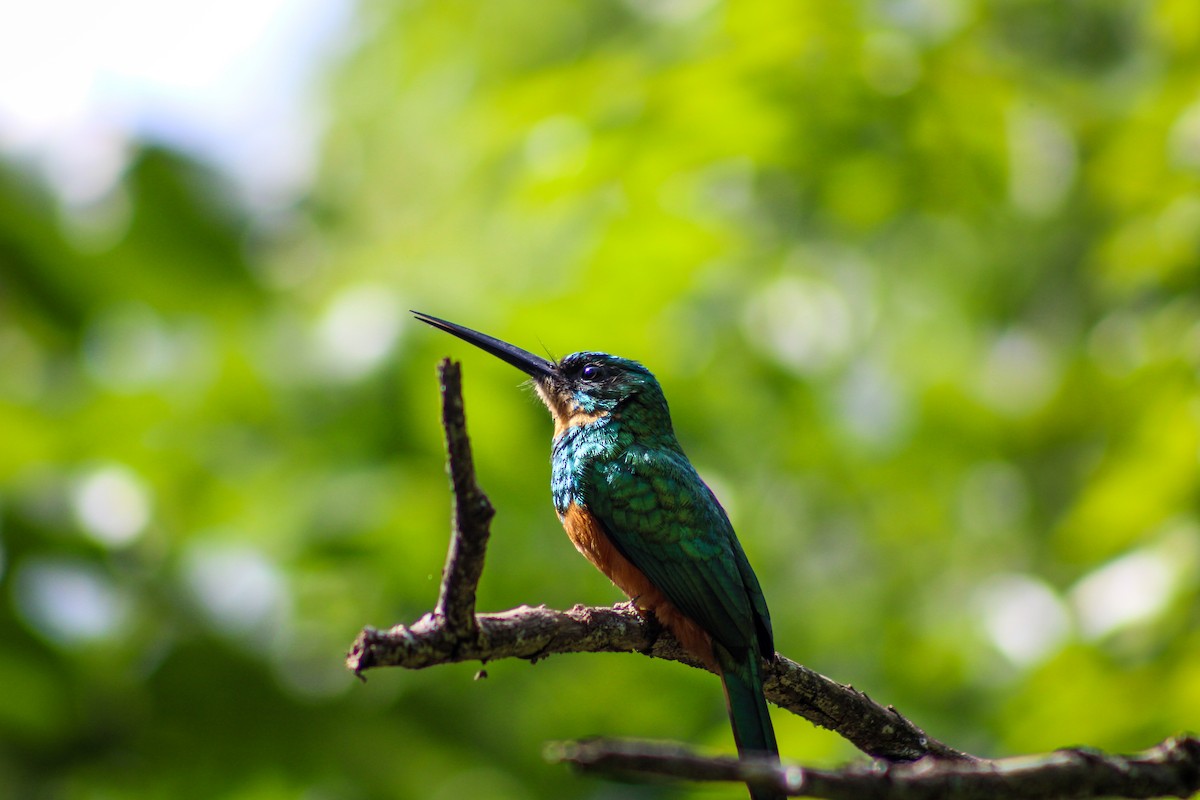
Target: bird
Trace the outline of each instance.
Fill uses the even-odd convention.
[[[553,362],[484,333],[414,310],[415,318],[465,341],[525,372],[553,418],[551,491],[554,508],[574,547],[617,586],[643,616],[653,614],[686,651],[721,676],[738,755],[778,761],[778,747],[763,690],[763,659],[773,660],[775,651],[769,612],[760,584],[721,504],[690,463],[675,436],[665,395],[655,376],[640,362],[600,352],[582,351]],[[774,800],[782,794],[751,786],[752,800]]]

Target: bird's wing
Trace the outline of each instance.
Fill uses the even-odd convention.
[[[732,542],[735,553],[734,561],[737,566],[753,610],[754,620],[757,630],[760,655],[769,660],[773,658],[775,651],[772,627],[769,612],[761,586],[739,542],[730,527]],[[714,495],[712,503],[718,503]]]
[[[619,551],[651,581],[681,611],[722,644],[734,650],[763,645],[762,631],[770,638],[770,624],[761,590],[723,509],[683,455],[672,451],[630,448],[619,458],[594,464],[582,487],[584,502]]]

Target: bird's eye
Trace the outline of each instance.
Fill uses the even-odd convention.
[[[589,364],[582,369],[580,375],[585,380],[594,380],[600,377],[601,373],[601,368],[598,366],[593,364]]]

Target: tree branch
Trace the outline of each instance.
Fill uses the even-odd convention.
[[[725,757],[704,757],[679,746],[640,742],[597,740],[556,744],[548,748],[548,759],[570,764],[582,772],[639,777],[683,777],[697,781],[741,782],[775,789],[791,796],[820,797],[832,800],[937,800],[948,798],[999,800],[1050,800],[1056,798],[1123,797],[1127,798],[1188,797],[1200,790],[1200,739],[1176,736],[1134,756],[1110,755],[1087,749],[1066,749],[1042,755],[993,760],[951,761],[929,757],[916,762],[855,764],[838,770],[812,769]]]
[[[442,418],[448,455],[448,467],[453,493],[453,530],[434,615],[443,622],[443,631],[457,638],[471,638],[478,633],[475,617],[476,588],[481,577],[494,509],[476,481],[471,448],[466,426],[461,386],[461,365],[446,358],[438,365],[442,400]]]
[[[1114,756],[1082,749],[1004,760],[981,760],[930,737],[891,706],[882,707],[865,695],[777,654],[765,670],[765,694],[771,702],[835,732],[878,761],[837,770],[815,770],[727,758],[705,758],[680,747],[626,742],[596,741],[558,745],[553,757],[584,770],[733,781],[775,786],[797,796],[888,798],[1027,798],[1120,796],[1138,798],[1168,795],[1187,796],[1200,790],[1200,742],[1190,737],[1170,739],[1136,756]],[[534,662],[553,654],[587,652],[633,652],[702,668],[653,617],[644,618],[628,603],[610,607],[577,606],[567,611],[525,606],[498,613],[475,614],[476,587],[482,573],[493,508],[476,482],[464,416],[460,366],[446,359],[439,366],[449,471],[453,492],[453,531],[435,609],[416,622],[383,630],[364,627],[347,655],[346,666],[360,676],[371,668],[394,666],[415,669],[457,662],[520,658]]]
[[[684,651],[668,631],[623,603],[614,607],[590,607],[579,605],[567,611],[525,606],[498,613],[476,615],[479,636],[469,641],[449,633],[436,614],[429,614],[410,626],[399,625],[385,631],[367,628],[357,638],[347,659],[347,666],[359,674],[370,668],[393,666],[416,669],[448,663],[518,658],[536,661],[553,654],[589,652],[634,652],[703,669],[705,666]],[[868,755],[895,761],[910,761],[931,755],[948,759],[970,760],[969,756],[929,736],[893,708],[880,706],[863,693],[838,683],[778,654],[766,668],[765,693],[769,701],[818,725],[838,733]]]

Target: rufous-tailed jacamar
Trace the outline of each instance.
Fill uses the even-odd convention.
[[[628,596],[642,613],[652,612],[688,651],[721,675],[738,753],[778,758],[778,750],[764,695],[760,659],[775,656],[769,613],[761,588],[722,506],[685,456],[673,432],[667,401],[656,378],[639,362],[599,352],[577,352],[555,363],[487,335],[423,313],[412,312],[420,320],[471,343],[527,373],[554,420],[551,487],[555,509],[575,547]],[[755,800],[777,797],[774,793],[751,791]]]

